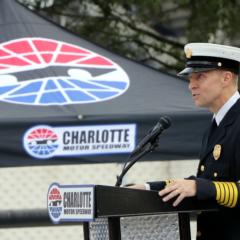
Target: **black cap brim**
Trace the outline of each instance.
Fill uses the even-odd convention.
[[[203,68],[187,67],[186,68],[182,70],[182,71],[177,74],[179,76],[187,76],[193,73],[203,72],[212,70],[216,69],[216,67],[212,68],[214,67]]]

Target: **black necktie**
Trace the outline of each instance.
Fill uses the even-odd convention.
[[[214,133],[215,129],[216,131],[217,126],[215,118],[212,120],[212,123],[209,130],[208,138],[208,142],[209,142]]]

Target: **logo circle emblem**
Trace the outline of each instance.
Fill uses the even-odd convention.
[[[101,102],[115,98],[126,92],[129,86],[129,78],[125,71],[117,64],[105,57],[82,47],[64,42],[51,39],[41,38],[20,38],[0,44],[0,101],[18,104],[47,106],[52,105],[83,104]]]
[[[24,147],[27,152],[33,157],[43,159],[48,158],[53,156],[55,151],[58,149],[59,145],[58,141],[58,137],[57,135],[51,127],[47,126],[37,126],[30,129],[25,133],[23,141]]]
[[[58,184],[54,183],[49,187],[47,198],[47,203],[48,211],[49,215],[53,222],[58,222],[62,213],[63,207],[63,198],[61,192],[61,190]]]

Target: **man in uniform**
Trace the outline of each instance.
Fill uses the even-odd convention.
[[[238,82],[240,55],[240,50],[239,48],[222,45],[205,43],[189,43],[184,48],[187,60],[185,69],[178,74],[181,76],[186,76],[189,81],[189,88],[196,106],[206,108],[213,113],[212,125],[207,130],[203,137],[197,176],[192,176],[188,178],[168,181],[150,182],[144,185],[135,185],[134,188],[158,190],[161,198],[165,201],[173,200],[173,206],[177,206],[185,197],[196,197],[200,200],[212,200],[219,204],[219,211],[202,213],[198,215],[197,226],[197,240],[240,240],[240,134],[240,104],[238,88]]]

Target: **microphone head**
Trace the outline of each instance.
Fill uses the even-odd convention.
[[[161,117],[160,120],[160,124],[161,124],[163,129],[166,129],[170,127],[171,125],[171,121],[169,117],[165,116],[163,117]]]

